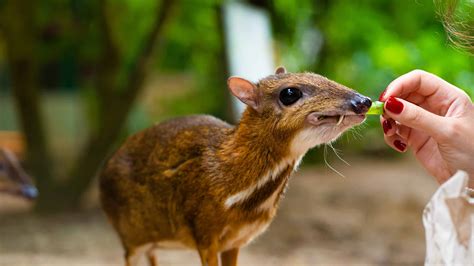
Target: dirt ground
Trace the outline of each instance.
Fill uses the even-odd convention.
[[[438,186],[409,156],[403,160],[383,160],[349,158],[350,167],[340,163],[333,163],[334,167],[344,174],[345,178],[339,176],[325,166],[311,167],[304,167],[293,176],[286,195],[282,200],[278,214],[267,232],[242,251],[239,260],[242,265],[422,265],[424,258],[424,232],[421,219],[424,206]],[[123,265],[122,250],[117,238],[98,207],[79,213],[71,213],[40,217],[29,212],[26,203],[4,196],[0,196],[0,265]],[[198,254],[193,251],[180,251],[165,250],[158,252],[160,265],[198,265]]]

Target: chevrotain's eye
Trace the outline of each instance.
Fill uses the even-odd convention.
[[[282,104],[286,106],[293,104],[299,100],[302,96],[303,95],[301,91],[302,90],[300,90],[296,88],[293,88],[289,87],[291,88],[286,88],[281,91],[279,95],[279,98]]]

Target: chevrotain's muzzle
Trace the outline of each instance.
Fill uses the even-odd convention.
[[[371,99],[365,96],[363,96],[359,94],[355,94],[349,101],[350,101],[350,106],[352,110],[353,110],[355,114],[365,114],[371,106],[372,102]]]

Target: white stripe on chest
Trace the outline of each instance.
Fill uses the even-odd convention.
[[[245,189],[228,197],[225,201],[225,207],[229,208],[238,203],[244,201],[250,197],[253,193],[266,184],[271,181],[278,177],[286,167],[293,162],[290,160],[283,160],[274,167],[274,168],[270,170],[260,178],[258,180],[256,183]],[[277,196],[276,194],[280,191],[281,184],[278,188],[262,205],[270,205],[269,199],[273,198],[273,202]],[[294,170],[296,170],[302,158],[302,156],[295,161],[294,166]]]

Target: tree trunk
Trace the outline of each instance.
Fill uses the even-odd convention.
[[[25,137],[27,148],[27,167],[35,178],[39,190],[46,195],[54,192],[56,187],[52,185],[52,162],[43,121],[39,87],[37,74],[38,66],[37,58],[35,52],[37,40],[35,39],[34,20],[34,15],[35,6],[31,1],[23,0],[15,0],[13,1],[7,1],[2,8],[0,16],[2,16],[1,23],[6,43],[6,52],[15,104],[22,131]]]
[[[102,105],[99,117],[99,128],[97,132],[93,132],[84,148],[79,155],[78,160],[70,175],[71,179],[62,190],[68,191],[68,199],[73,207],[78,207],[83,193],[89,186],[91,182],[97,174],[103,162],[114,145],[128,117],[128,115],[137,97],[142,90],[149,63],[153,57],[154,52],[163,34],[166,24],[172,13],[172,9],[176,1],[164,0],[161,5],[157,7],[156,18],[150,32],[146,37],[142,48],[136,58],[134,67],[129,77],[124,89],[114,88],[116,79],[110,78],[119,76],[120,67],[115,68],[115,74],[109,73],[110,69],[107,66],[107,62],[102,63],[103,71],[107,71],[106,80],[99,78],[97,84],[100,96],[105,98],[99,99]],[[102,24],[107,37],[105,44],[106,49],[116,49],[111,37],[109,25],[105,20]],[[106,19],[106,12],[102,12],[104,19]],[[110,53],[116,55],[115,51]]]

